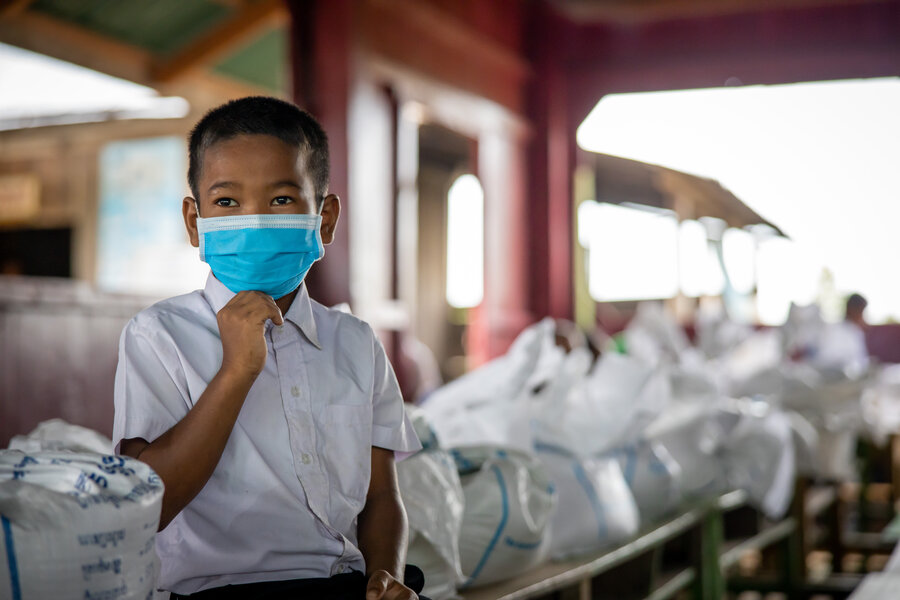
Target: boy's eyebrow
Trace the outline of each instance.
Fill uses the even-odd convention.
[[[236,183],[229,181],[217,181],[209,187],[207,193],[210,193],[215,190],[219,188],[230,188],[238,186]]]
[[[301,186],[295,181],[291,180],[284,180],[276,182],[269,185],[270,188],[288,187],[292,187],[300,190]]]
[[[209,187],[207,193],[210,193],[219,188],[228,188],[241,187],[237,183],[229,181],[217,181]],[[281,180],[268,185],[269,188],[292,187],[300,190],[301,186],[296,181],[288,180]]]

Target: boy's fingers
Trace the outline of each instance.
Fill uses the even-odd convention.
[[[272,297],[265,294],[260,294],[264,297],[268,310],[265,317],[270,319],[277,325],[283,325],[283,316],[281,311]]]
[[[245,313],[248,317],[252,315],[259,317],[259,321],[263,323],[266,319],[270,319],[277,325],[283,325],[283,316],[279,308],[272,297],[264,293],[256,291],[243,291],[235,295],[228,304],[237,307],[242,306]]]
[[[418,598],[417,594],[397,581],[395,580],[382,597],[382,600],[417,600]]]
[[[391,581],[390,575],[386,571],[380,570],[374,572],[369,578],[366,590],[366,600],[381,600]]]
[[[283,325],[284,321],[282,313],[280,309],[274,304],[274,300],[272,302],[274,306],[274,311],[271,317],[272,321],[277,325]]]

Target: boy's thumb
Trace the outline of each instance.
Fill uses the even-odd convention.
[[[366,600],[379,600],[386,591],[389,584],[389,576],[387,572],[382,570],[377,570],[369,577],[366,593]]]

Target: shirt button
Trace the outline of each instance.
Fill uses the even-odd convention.
[[[300,392],[298,387],[297,386],[293,386],[290,391],[291,391],[291,395],[294,397],[298,397],[300,396]]]
[[[312,459],[310,455],[306,453],[302,453],[301,459],[302,463],[307,465],[311,463]]]

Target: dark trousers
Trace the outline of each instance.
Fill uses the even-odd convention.
[[[189,599],[194,600],[364,600],[367,580],[364,574],[357,571],[336,575],[329,578],[317,578],[232,585],[206,590],[189,595],[171,594],[171,600]],[[419,595],[424,586],[424,575],[418,567],[406,565],[404,576],[404,584]],[[420,595],[420,600],[429,600]]]

